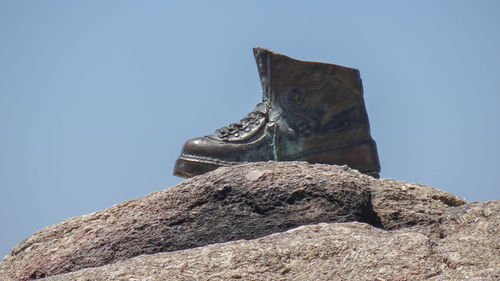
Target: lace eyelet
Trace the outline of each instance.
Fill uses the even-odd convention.
[[[237,123],[233,123],[228,126],[225,126],[215,131],[219,138],[226,139],[231,136],[239,137],[241,132],[250,132],[252,128],[256,127],[262,123],[261,118],[267,118],[267,112],[268,108],[266,105],[266,113],[256,109],[262,107],[262,103],[258,104],[255,111],[251,112]]]

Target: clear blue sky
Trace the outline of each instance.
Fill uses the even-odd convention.
[[[259,102],[261,91],[251,47],[260,46],[300,59],[335,63],[360,69],[364,84],[366,103],[374,138],[378,144],[383,177],[432,185],[472,201],[500,199],[498,182],[500,151],[500,1],[143,1],[0,1],[0,256],[4,255],[17,243],[39,229],[72,216],[82,215],[174,185],[183,180],[172,176],[173,163],[186,139],[211,133],[217,128],[240,119]]]

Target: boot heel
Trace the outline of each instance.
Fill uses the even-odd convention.
[[[332,164],[337,165],[346,165],[363,173],[379,179],[380,166],[375,140],[371,139],[364,142],[351,145],[333,148],[327,148],[321,151],[311,153],[302,157],[293,159],[300,161],[306,161],[310,163]]]

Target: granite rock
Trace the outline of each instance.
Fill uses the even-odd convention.
[[[378,180],[372,180],[370,187],[372,195],[372,203],[375,211],[381,219],[384,229],[396,229],[420,225],[428,225],[438,221],[443,213],[452,207],[456,207],[465,204],[465,201],[456,196],[442,190],[421,184],[404,182],[391,179],[382,179]]]
[[[283,232],[252,240],[241,240],[212,245],[186,250],[144,255],[120,262],[96,268],[91,268],[67,274],[50,277],[47,281],[74,280],[78,281],[103,280],[380,280],[500,280],[500,200],[481,203],[474,203],[447,210],[440,221],[430,225],[388,230],[373,227],[365,223],[352,222],[348,223],[325,223],[303,226]]]
[[[307,164],[298,162],[278,163],[269,162],[251,164],[228,168],[222,168],[207,174],[187,180],[176,186],[87,215],[72,218],[39,231],[20,243],[5,257],[0,265],[0,276],[17,280],[35,279],[121,261],[140,255],[198,247],[210,244],[242,239],[252,239],[287,230],[298,226],[326,222],[340,222],[359,221],[380,227],[380,220],[372,209],[370,186],[372,179],[346,167]]]

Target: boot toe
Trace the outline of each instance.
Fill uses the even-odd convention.
[[[177,160],[174,169],[174,175],[187,178],[205,173],[217,169],[218,167],[225,166],[224,163],[219,160],[221,157],[221,147],[217,142],[206,137],[198,137],[188,140],[183,146],[181,154]]]
[[[182,149],[181,156],[184,155],[202,155],[206,153],[207,151],[208,146],[208,142],[206,138],[204,137],[196,137],[198,138],[189,139],[184,145]]]

